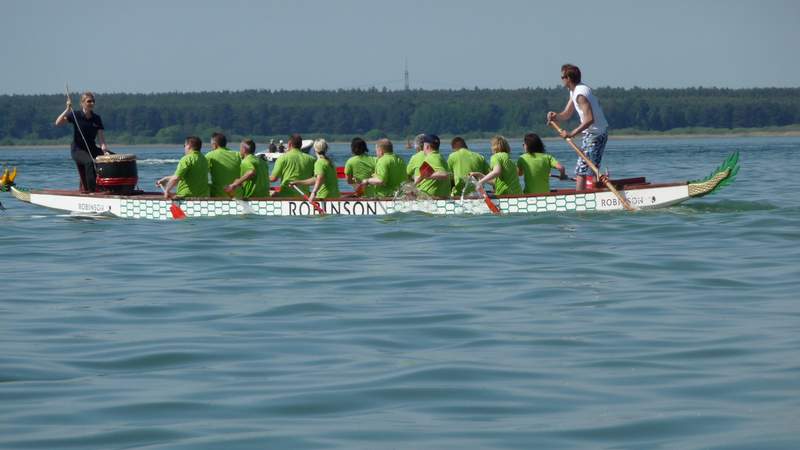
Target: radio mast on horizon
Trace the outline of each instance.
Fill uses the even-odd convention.
[[[407,58],[405,59],[404,76],[404,85],[405,91],[409,91],[410,89],[409,73],[408,68]]]

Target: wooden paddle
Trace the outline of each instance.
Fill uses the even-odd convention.
[[[320,216],[324,216],[325,212],[316,201],[312,202],[308,196],[296,185],[292,185],[292,186],[297,192],[301,194],[301,195],[305,201],[310,203],[319,214]]]
[[[634,211],[634,209],[627,200],[618,191],[609,180],[602,178],[598,168],[573,141],[572,138],[564,138],[578,155],[592,170],[595,174],[598,180],[601,180],[612,193],[617,197],[624,208],[629,211]],[[564,130],[554,121],[549,121],[548,124],[559,134]]]

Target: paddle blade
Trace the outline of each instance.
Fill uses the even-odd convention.
[[[179,205],[175,203],[172,203],[170,207],[170,212],[172,215],[173,219],[177,220],[181,220],[186,218],[186,216],[185,212],[181,209]]]
[[[323,208],[315,201],[311,201],[309,197],[296,185],[292,185],[295,190],[300,194],[305,201],[311,204],[313,208],[317,211],[320,216],[324,216],[325,212]]]
[[[485,190],[482,186],[476,186],[476,187],[482,196],[485,202],[490,211],[495,215],[500,215],[501,213],[499,209],[489,197]]]
[[[470,177],[470,178],[475,186],[476,191],[482,196],[489,210],[495,215],[501,215],[501,211],[499,209],[489,197],[482,185],[474,177]]]
[[[499,215],[502,213],[501,212],[498,207],[494,204],[488,196],[485,196],[484,199],[487,205],[487,206],[494,215]]]
[[[420,167],[420,173],[423,177],[428,178],[433,175],[434,171],[434,169],[427,162],[423,162],[421,166]]]

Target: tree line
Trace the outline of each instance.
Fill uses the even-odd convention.
[[[258,90],[180,93],[129,94],[121,93],[97,94],[97,112],[102,116],[109,141],[119,143],[180,143],[187,134],[206,136],[218,129],[232,136],[249,136],[257,138],[283,137],[295,132],[316,136],[341,137],[360,135],[373,139],[383,137],[406,138],[423,131],[446,135],[472,136],[499,133],[514,136],[527,132],[550,133],[543,120],[548,110],[560,111],[566,103],[568,93],[562,88],[427,90],[392,91],[372,88],[334,91],[295,90]],[[671,89],[619,88],[595,88],[612,130],[651,132],[698,127],[718,129],[777,127],[800,124],[800,88],[764,88],[742,89],[698,88]],[[53,127],[53,120],[64,108],[64,95],[1,95],[0,100],[0,144],[48,142],[67,142],[71,136],[71,127]]]

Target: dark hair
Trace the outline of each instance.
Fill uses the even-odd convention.
[[[581,82],[581,73],[580,69],[576,66],[571,64],[564,64],[561,68],[562,76],[565,76],[573,82],[577,84]]]
[[[368,153],[367,143],[360,137],[354,137],[351,142],[351,152],[355,155],[360,155]]]
[[[221,133],[218,132],[214,132],[211,139],[213,143],[220,147],[227,147],[227,139],[225,135]]]
[[[202,147],[202,142],[200,138],[196,136],[190,136],[186,137],[185,142],[189,145],[191,149],[199,151]]]
[[[529,133],[524,136],[524,142],[526,149],[527,153],[545,153],[545,148],[540,136],[534,133]]]
[[[256,145],[254,141],[251,139],[247,139],[242,141],[242,145],[243,143],[245,147],[245,152],[249,154],[254,154],[256,149]]]
[[[288,146],[290,149],[292,148],[300,150],[302,146],[302,138],[300,134],[295,133],[291,135],[288,139]]]
[[[465,141],[462,137],[458,136],[454,138],[453,138],[451,142],[451,147],[453,150],[457,150],[463,148],[467,148],[467,145]]]

